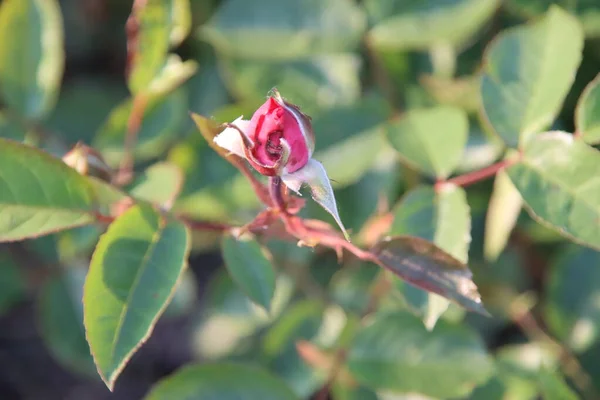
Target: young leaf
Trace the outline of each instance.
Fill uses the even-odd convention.
[[[400,393],[416,393],[437,398],[465,398],[475,386],[484,382],[490,377],[493,365],[482,341],[464,326],[448,324],[444,321],[439,322],[434,331],[428,332],[419,319],[403,311],[380,315],[369,325],[359,331],[353,343],[348,356],[348,367],[358,382],[370,388]]]
[[[427,240],[416,237],[402,236],[384,239],[371,250],[379,265],[389,270],[414,286],[440,295],[456,302],[467,309],[487,315],[476,286],[472,280],[472,274],[468,267]]]
[[[467,142],[468,130],[468,121],[465,112],[460,109],[446,106],[440,106],[435,108],[414,110],[409,111],[400,119],[391,123],[388,128],[387,133],[388,140],[399,153],[402,159],[415,168],[431,176],[443,179],[448,177],[459,164]]]
[[[486,51],[481,87],[483,106],[482,113],[491,126],[510,147],[516,147],[531,135],[542,131],[553,122],[574,80],[576,71],[581,61],[583,45],[583,32],[576,18],[556,6],[552,6],[543,19],[505,31],[499,34]]]
[[[222,253],[225,264],[232,278],[255,303],[261,306],[268,312],[270,309],[271,302],[275,289],[275,273],[270,258],[266,252],[254,238],[245,236],[240,238],[236,238],[231,236],[224,236],[222,243]]]
[[[368,40],[377,47],[396,50],[401,49],[426,49],[440,43],[448,43],[454,45],[460,45],[478,31],[491,16],[499,4],[499,0],[425,0],[417,1],[395,0],[368,0],[364,2],[368,13],[375,26],[368,33]]]
[[[136,94],[147,89],[152,81],[163,67],[166,61],[172,32],[171,17],[173,10],[172,0],[146,0],[145,2],[135,3],[131,15],[137,26],[137,31],[134,36],[129,38],[129,45],[133,47],[133,51],[128,79],[128,85],[131,92]]]
[[[470,211],[467,201],[465,191],[461,188],[451,184],[444,185],[436,192],[433,187],[424,186],[418,187],[408,192],[396,208],[392,225],[389,235],[413,235],[432,242],[464,264],[468,261],[468,252],[471,239],[471,222]],[[440,315],[447,309],[449,302],[430,292],[424,317],[426,328],[432,329]]]
[[[257,3],[244,0],[229,0],[222,3],[210,21],[201,30],[202,37],[213,45],[219,52],[239,58],[261,60],[279,60],[299,58],[316,54],[349,52],[356,48],[366,25],[365,17],[358,6],[346,0],[313,0],[298,2],[274,0],[262,0]],[[256,12],[260,9],[269,12]]]
[[[156,322],[169,302],[175,287],[186,265],[190,247],[189,230],[181,222],[170,220],[146,206],[133,206],[112,223],[100,240],[93,255],[84,289],[84,321],[87,339],[99,373],[111,391],[117,378],[133,354],[150,335]]]
[[[529,212],[535,218],[568,238],[600,250],[600,187],[598,179],[600,172],[600,152],[580,141],[573,140],[573,135],[564,132],[554,131],[536,136],[525,146],[521,162],[507,169],[509,177],[522,196]]]
[[[133,197],[147,201],[161,206],[170,207],[174,202],[181,191],[183,186],[184,180],[182,171],[175,165],[167,162],[161,162],[151,166],[141,174],[139,174],[131,185],[129,192]]]
[[[492,195],[490,199],[485,222],[484,245],[484,254],[487,259],[492,261],[496,259],[504,249],[507,243],[511,233],[516,223],[522,207],[522,200],[521,196],[512,183],[505,170],[500,170],[496,175]]]
[[[294,394],[279,378],[260,368],[242,364],[224,363],[193,365],[185,366],[172,375],[164,379],[154,386],[144,400],[164,400],[183,399],[206,400],[217,399],[230,400],[243,398],[245,400],[299,400]]]
[[[585,142],[592,144],[596,144],[600,143],[600,74],[598,74],[594,80],[587,85],[580,98],[576,109],[575,120],[577,131],[582,137]]]
[[[83,293],[83,286],[87,269],[73,267],[67,269],[60,275],[46,282],[41,290],[37,308],[42,338],[53,356],[64,366],[75,373],[88,377],[94,376],[96,371],[88,343],[86,341],[83,323],[83,309],[81,301]]]
[[[58,96],[64,65],[63,23],[58,0],[5,0],[0,6],[0,94],[8,106],[25,118],[36,119],[42,118],[53,108]]]
[[[545,318],[551,331],[564,343],[577,352],[582,352],[587,350],[600,339],[600,305],[597,300],[600,289],[600,253],[593,250],[571,245],[553,262],[546,288],[547,300],[545,308]]]
[[[72,227],[84,225],[95,221],[95,211],[102,205],[111,204],[110,191],[105,184],[82,176],[61,161],[38,149],[0,138],[0,241],[13,241],[45,234]]]

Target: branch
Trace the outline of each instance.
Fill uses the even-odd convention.
[[[442,184],[449,183],[464,187],[474,184],[493,176],[501,169],[509,167],[519,161],[518,159],[505,159],[501,161],[484,168],[446,180],[438,181],[435,186],[437,191]]]
[[[115,179],[115,184],[122,186],[128,184],[131,180],[133,175],[134,157],[134,152],[138,134],[142,123],[146,108],[147,102],[147,96],[143,93],[139,93],[134,97],[131,112],[127,124],[127,130],[124,145],[124,155]]]

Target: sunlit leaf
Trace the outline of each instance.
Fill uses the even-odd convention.
[[[44,117],[54,106],[58,95],[64,67],[63,23],[58,0],[5,0],[0,7],[0,92],[6,104],[23,117],[35,119]]]
[[[558,113],[575,77],[575,73],[581,61],[583,44],[583,32],[577,20],[572,15],[553,5],[544,18],[500,33],[488,47],[486,52],[481,87],[481,94],[483,102],[483,114],[491,126],[510,147],[516,147],[532,135],[542,131],[551,125]]]
[[[101,206],[111,205],[112,192],[108,185],[82,176],[61,161],[40,150],[16,142],[0,139],[0,241],[12,241],[45,234],[72,227],[84,225],[95,221],[95,213],[102,210]]]
[[[465,193],[463,189],[451,184],[439,186],[437,192],[433,187],[421,186],[409,191],[397,206],[394,215],[394,220],[390,229],[389,235],[410,235],[419,237],[430,241],[464,264],[468,261],[468,252],[471,239],[471,223],[470,212]],[[449,302],[432,293],[428,297],[426,309],[423,318],[428,329],[432,329],[440,315],[447,309]]]
[[[469,310],[487,314],[483,306],[476,286],[472,279],[472,274],[468,267],[427,240],[416,237],[402,236],[384,239],[371,250],[379,265],[389,270],[412,285],[430,292],[435,293],[454,301]]]
[[[573,136],[564,132],[548,132],[537,136],[526,145],[521,162],[506,170],[512,182],[519,191],[529,211],[535,218],[568,238],[595,248],[600,248],[600,226],[597,222],[600,218],[600,182],[597,178],[600,174],[600,152],[580,141],[573,140]]]
[[[279,378],[260,368],[247,365],[227,363],[220,363],[216,364],[194,365],[185,366],[172,375],[164,379],[154,386],[144,400],[163,400],[184,399],[207,400],[215,399],[230,400],[243,398],[245,400],[294,400],[298,399],[293,393]]]
[[[180,169],[176,166],[166,162],[162,162],[153,165],[137,176],[131,185],[129,192],[133,197],[147,201],[158,205],[170,207],[174,202],[182,189],[184,177]]]
[[[134,206],[124,213],[110,225],[107,232],[101,238],[93,255],[84,290],[84,319],[87,339],[99,373],[111,390],[117,378],[133,354],[145,341],[151,333],[156,322],[169,302],[175,287],[186,265],[190,245],[189,232],[182,223],[168,219],[147,206]]]
[[[431,176],[444,179],[449,176],[460,162],[467,141],[468,131],[468,121],[465,112],[460,109],[444,106],[440,106],[432,109],[421,109],[408,111],[399,119],[390,123],[387,130],[387,138],[400,155],[402,159],[415,168]]]
[[[522,200],[521,196],[512,183],[504,170],[500,170],[496,175],[492,195],[490,199],[485,223],[484,246],[484,254],[488,260],[495,260],[504,249],[507,243],[522,208]]]
[[[600,142],[600,73],[593,81],[589,83],[582,94],[576,109],[575,119],[577,131],[587,143],[596,144]]]

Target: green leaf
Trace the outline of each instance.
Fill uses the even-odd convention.
[[[268,360],[268,364],[271,370],[284,380],[293,391],[301,398],[307,398],[319,388],[324,382],[324,377],[319,375],[315,370],[305,363],[298,353],[296,343],[300,340],[312,340],[316,338],[325,321],[323,304],[316,300],[303,300],[289,307],[285,311],[264,337],[262,345],[264,354]]]
[[[138,25],[138,31],[135,38],[135,52],[132,61],[132,67],[129,73],[128,80],[128,85],[130,90],[134,95],[147,89],[152,81],[159,73],[166,61],[172,29],[171,22],[171,14],[173,11],[173,5],[171,0],[146,0],[141,7],[134,7],[132,14]]]
[[[174,54],[170,54],[167,58],[164,64],[160,70],[147,88],[145,92],[155,96],[163,96],[170,93],[179,87],[194,75],[198,69],[197,61],[191,60],[182,61],[178,55]]]
[[[73,267],[66,270],[60,275],[49,280],[41,289],[38,305],[38,318],[40,322],[41,336],[49,350],[60,363],[74,373],[90,377],[95,375],[96,371],[89,346],[86,340],[83,322],[83,309],[81,301],[83,294],[83,286],[87,270]]]
[[[359,331],[350,349],[347,362],[350,371],[359,383],[371,388],[401,393],[417,393],[438,398],[451,398],[467,396],[475,386],[484,382],[490,377],[492,370],[492,363],[481,340],[464,326],[450,324],[441,320],[433,331],[428,332],[419,319],[407,313],[398,312],[378,316],[371,324]]]
[[[555,131],[539,135],[526,144],[521,162],[511,167],[507,171],[511,180],[520,193],[532,217],[557,231],[566,237],[583,244],[600,249],[600,226],[597,221],[600,217],[600,189],[597,179],[600,173],[600,152],[580,141],[573,140],[573,136],[567,133]]]
[[[364,3],[373,26],[368,35],[368,39],[375,47],[389,49],[426,49],[441,43],[456,45],[460,45],[477,32],[492,15],[499,4],[498,0],[368,0]]]
[[[181,222],[169,220],[147,206],[133,206],[114,221],[100,240],[93,255],[84,289],[84,320],[87,338],[99,373],[108,387],[112,389],[117,378],[133,354],[150,335],[156,322],[169,302],[175,287],[186,265],[190,247],[189,230]]]
[[[521,26],[507,30],[498,35],[486,51],[481,87],[484,117],[510,148],[524,143],[530,135],[540,132],[552,124],[558,113],[575,77],[575,73],[581,61],[583,45],[583,33],[577,19],[553,5],[543,19]]]
[[[314,118],[313,127],[317,138],[314,159],[322,162],[332,181],[332,186],[337,189],[355,183],[366,174],[378,160],[385,159],[383,154],[386,150],[391,151],[385,140],[383,129],[383,125],[389,113],[386,103],[377,99],[367,99],[346,107],[337,107],[322,113]]]
[[[365,18],[359,7],[350,1],[342,0],[310,0],[299,2],[272,0],[264,0],[249,2],[245,0],[228,0],[223,2],[210,21],[201,30],[201,36],[220,52],[230,56],[260,60],[281,60],[298,58],[317,54],[338,53],[354,50],[358,45],[365,27]]]
[[[600,143],[600,74],[598,74],[596,78],[587,85],[580,98],[576,109],[575,120],[577,131],[587,143],[594,144]]]
[[[436,192],[432,186],[421,186],[409,191],[397,206],[394,215],[394,220],[389,235],[411,235],[430,241],[464,264],[468,261],[468,252],[471,239],[471,219],[465,191],[461,188],[452,184],[445,184]],[[449,302],[430,292],[424,317],[425,325],[429,330],[433,329],[440,315],[448,308]]]
[[[566,0],[506,0],[506,7],[507,9],[527,18],[534,18],[546,12],[548,8],[555,4],[559,5],[578,17],[579,20],[587,37],[592,38],[600,37],[600,12],[596,0],[580,0],[576,1]]]
[[[290,101],[300,106],[304,112],[310,115],[319,112],[323,109],[338,106],[351,105],[360,98],[360,91],[359,69],[361,65],[361,59],[355,54],[326,54],[295,60],[274,62],[261,60],[223,59],[220,64],[234,95],[244,101],[264,102],[265,94],[275,86]]]
[[[548,281],[547,292],[547,301],[544,308],[545,318],[551,331],[564,343],[577,352],[581,352],[590,348],[600,337],[600,305],[597,300],[600,295],[600,253],[593,250],[572,245],[560,254],[552,264]]]
[[[194,334],[194,341],[198,354],[204,359],[212,360],[230,356],[247,343],[248,339],[262,329],[276,320],[287,305],[294,293],[293,281],[282,274],[277,279],[275,295],[272,302],[271,312],[267,314],[265,310],[251,301],[233,281],[225,269],[220,269],[210,281],[204,299],[205,303],[199,325]]]
[[[184,179],[182,171],[176,165],[166,162],[160,162],[151,166],[141,174],[139,174],[131,185],[129,192],[135,198],[147,201],[160,206],[170,207],[174,202],[183,188]]]
[[[546,400],[576,400],[580,398],[576,392],[572,389],[569,386],[565,381],[564,377],[559,373],[545,369],[542,369],[539,373],[539,386],[540,384],[542,398]]]
[[[5,0],[0,7],[0,94],[8,106],[25,118],[36,119],[42,118],[53,108],[58,96],[64,65],[63,23],[58,1],[54,0]]]
[[[14,305],[25,298],[27,289],[25,278],[11,257],[6,252],[0,252],[0,317]]]
[[[61,161],[40,150],[16,142],[0,139],[0,241],[14,241],[58,231],[64,229],[88,224],[95,221],[95,213],[101,210],[100,206],[112,205],[108,185],[82,176]]]
[[[151,96],[148,100],[141,125],[138,132],[134,154],[136,161],[147,160],[160,155],[175,138],[186,114],[186,96],[184,91],[178,90],[166,96]],[[103,126],[99,129],[93,142],[93,147],[101,152],[108,164],[112,166],[117,166],[124,154],[124,145],[127,132],[127,124],[132,108],[132,99],[129,98],[114,108],[107,118]]]
[[[245,236],[238,238],[231,236],[224,236],[222,243],[222,252],[224,261],[228,271],[233,279],[246,294],[257,304],[261,306],[268,312],[271,306],[271,301],[275,291],[275,272],[268,254],[252,236]]]
[[[496,175],[494,184],[494,188],[490,199],[486,217],[484,239],[484,254],[487,260],[495,260],[505,248],[511,233],[516,223],[521,210],[523,202],[521,196],[512,183],[505,170],[500,170]]]
[[[427,174],[440,179],[446,179],[460,163],[468,137],[468,120],[465,112],[460,109],[446,106],[440,106],[435,108],[411,110],[405,113],[403,117],[389,124],[387,135],[388,140],[399,153],[402,159],[413,167]]]
[[[190,34],[192,26],[192,16],[190,0],[172,0],[172,26],[170,34],[170,43],[173,45],[180,45],[186,37]]]
[[[164,400],[183,399],[206,400],[212,399],[227,400],[231,399],[258,400],[294,400],[298,399],[293,393],[279,378],[260,368],[248,365],[228,363],[217,363],[219,364],[196,365],[189,365],[180,369],[175,373],[156,384],[144,400]]]
[[[487,315],[476,286],[472,280],[472,274],[468,267],[455,258],[437,247],[432,243],[419,237],[402,236],[387,238],[376,245],[372,250],[376,262],[381,266],[389,270],[412,285],[430,292],[438,294],[458,303],[466,309]]]

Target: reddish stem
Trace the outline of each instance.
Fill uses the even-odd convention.
[[[500,170],[504,168],[508,167],[514,164],[518,160],[512,159],[505,159],[501,161],[479,170],[475,171],[462,175],[460,175],[445,181],[440,181],[436,183],[436,188],[439,188],[439,185],[446,183],[451,183],[460,186],[465,187],[481,181],[493,176]]]
[[[200,231],[205,231],[222,232],[228,230],[232,228],[232,226],[227,224],[207,221],[202,221],[194,220],[184,217],[179,217],[183,222],[193,230]]]
[[[281,177],[277,176],[270,177],[270,195],[274,206],[282,213],[286,213],[286,207],[285,202],[283,198]]]

